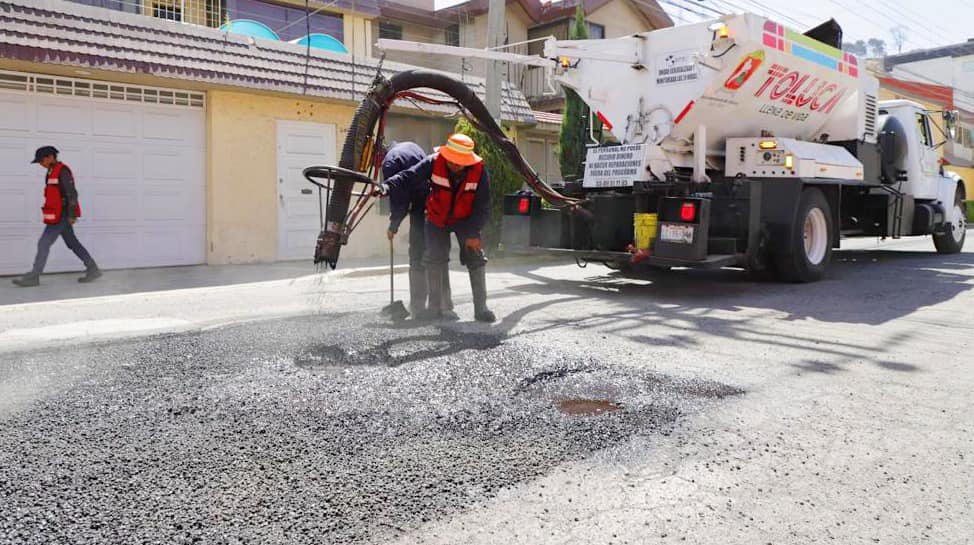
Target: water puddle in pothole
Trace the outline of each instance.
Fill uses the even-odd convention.
[[[560,412],[569,416],[597,416],[608,413],[623,410],[622,405],[608,400],[598,399],[576,399],[561,399],[556,401],[555,405]]]

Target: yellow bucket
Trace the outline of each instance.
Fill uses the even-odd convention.
[[[634,216],[635,245],[638,250],[648,249],[651,245],[652,241],[656,236],[657,232],[658,215],[654,213],[635,213]]]

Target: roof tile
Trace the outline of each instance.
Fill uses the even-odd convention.
[[[190,80],[207,84],[273,91],[358,102],[369,88],[378,66],[377,59],[313,50],[290,43],[256,39],[212,29],[71,3],[63,0],[0,0],[0,56],[29,61],[91,67],[127,73],[143,73],[171,79]],[[508,121],[534,123],[535,119],[522,92],[504,82],[502,93],[502,117]],[[388,75],[415,68],[404,64],[385,62],[381,68]],[[466,76],[466,80],[482,99],[485,95],[484,79]],[[452,107],[424,105],[423,109],[439,112],[453,112]]]

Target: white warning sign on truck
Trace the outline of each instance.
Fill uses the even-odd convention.
[[[649,179],[649,173],[646,168],[648,164],[648,144],[630,144],[626,145],[590,148],[587,152],[587,156],[583,181],[583,187],[590,188],[631,187],[635,181]]]
[[[699,76],[696,57],[697,50],[687,50],[677,51],[659,55],[656,59],[656,85],[661,86],[676,84],[697,80]]]

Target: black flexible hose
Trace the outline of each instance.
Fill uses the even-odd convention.
[[[419,88],[433,89],[449,95],[467,112],[478,127],[495,141],[511,162],[524,176],[529,186],[554,206],[567,206],[577,209],[578,200],[565,197],[546,184],[527,163],[516,146],[504,133],[475,92],[463,82],[445,74],[424,70],[412,70],[398,73],[388,80],[380,76],[374,81],[371,89],[355,112],[344,143],[339,166],[351,170],[359,170],[370,137],[374,134],[377,124],[398,93]],[[327,209],[328,224],[319,236],[315,254],[315,264],[324,262],[334,269],[347,233],[343,222],[347,215],[355,179],[336,176]]]

